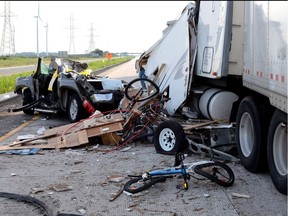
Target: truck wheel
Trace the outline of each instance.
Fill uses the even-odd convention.
[[[33,102],[33,100],[31,92],[29,89],[25,89],[23,93],[24,97],[23,96],[23,101],[22,105],[24,106]],[[33,115],[34,113],[34,109],[32,108],[27,109],[23,110],[24,113],[28,115]]]
[[[79,120],[84,118],[84,113],[86,112],[83,107],[82,102],[79,97],[76,93],[72,93],[74,94],[71,94],[68,103],[67,110],[69,121],[72,123],[79,121]]]
[[[267,140],[268,126],[270,118],[268,113],[269,105],[268,105],[258,98],[249,96],[242,100],[236,118],[236,144],[239,158],[244,167],[248,170],[252,172],[256,172],[262,170],[267,167],[267,161],[266,152]]]
[[[178,122],[172,120],[168,120],[159,124],[155,131],[154,138],[154,145],[157,153],[169,155],[175,154],[175,153],[179,152],[184,149],[184,148],[187,144],[187,142],[184,131],[182,127]]]
[[[288,173],[287,166],[287,114],[284,113],[278,110],[276,110],[273,115],[270,125],[268,135],[268,144],[267,148],[268,160],[268,164],[271,178],[276,189],[282,194],[287,195],[287,171]]]

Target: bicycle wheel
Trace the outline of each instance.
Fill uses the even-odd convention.
[[[125,89],[124,93],[128,100],[133,101],[139,102],[147,100],[155,96],[159,93],[159,88],[157,84],[151,80],[146,78],[137,78],[128,83]],[[142,87],[141,89],[141,82],[145,82],[144,83],[147,87],[147,91],[146,93]]]
[[[216,161],[214,162],[210,162],[208,163],[195,166],[194,170],[195,172],[196,173],[205,177],[213,182],[225,187],[229,187],[233,185],[235,178],[234,174],[231,168],[225,164],[221,162]]]
[[[126,191],[133,194],[136,193],[143,191],[147,189],[153,185],[159,182],[164,182],[166,181],[166,177],[157,177],[151,178],[153,177],[143,180],[142,176],[137,178],[134,178],[130,180],[124,184],[124,191]]]

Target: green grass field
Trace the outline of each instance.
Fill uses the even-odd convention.
[[[20,57],[0,57],[0,68],[11,67],[21,66],[32,65],[36,64],[38,60],[38,58],[34,57],[36,58],[28,57],[30,58]],[[87,60],[89,58],[68,58],[75,61]],[[46,57],[42,60],[47,64],[49,64],[50,60],[50,57]],[[97,61],[100,59],[95,59],[94,57],[95,61]]]
[[[27,71],[29,72],[24,72],[16,74],[11,75],[7,75],[5,76],[0,74],[0,94],[1,94],[14,91],[15,83],[17,77],[25,76],[29,76],[33,72],[31,71]],[[110,66],[125,62],[133,58],[134,57],[124,57],[120,58],[112,58],[111,60],[103,59],[95,59],[95,61],[88,63],[88,68],[92,70],[93,71]],[[28,59],[22,58],[16,58],[12,60],[4,60],[0,58],[0,67],[3,67],[2,63],[5,62],[6,67],[18,66],[31,65],[37,63],[38,59],[36,58],[26,58]],[[21,59],[21,65],[19,60],[19,65],[15,65],[16,59]],[[49,64],[50,60],[51,59],[47,59],[47,61],[43,61],[47,64]],[[77,61],[81,61],[82,60],[77,59]]]
[[[15,57],[0,57],[0,68],[10,67],[23,66],[29,65],[33,65],[38,62],[38,58],[33,58]],[[46,63],[49,63],[50,59],[46,58],[48,59],[44,59],[45,64]]]
[[[29,76],[32,72],[22,72],[24,73],[15,74],[7,76],[0,76],[0,94],[7,93],[5,92],[10,92],[14,91],[15,83],[17,77],[25,76]]]

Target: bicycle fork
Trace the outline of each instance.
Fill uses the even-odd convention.
[[[184,182],[181,188],[180,186],[179,189],[183,189],[188,190],[189,187],[188,184],[187,180],[190,180],[190,176],[186,171],[186,169],[184,165],[183,161],[185,158],[184,154],[180,153],[176,153],[175,155],[175,159],[174,166],[178,166],[181,165],[182,176],[184,180]]]
[[[185,190],[188,190],[189,186],[188,185],[188,181],[186,180],[190,180],[190,176],[186,171],[185,166],[184,168],[184,164],[182,164],[181,167],[183,171],[183,172],[182,176],[184,180],[183,187]]]

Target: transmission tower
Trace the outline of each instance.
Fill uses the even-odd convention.
[[[90,38],[89,47],[88,51],[89,53],[95,50],[95,46],[94,39],[95,36],[94,35],[93,23],[91,23],[91,28],[89,29],[90,31]]]
[[[74,28],[75,30],[74,25],[74,21],[73,14],[71,14],[70,17],[70,28],[69,26],[70,32],[70,39],[69,50],[69,54],[73,54],[71,53],[75,54],[75,50],[74,37]],[[72,51],[74,52],[71,52]]]
[[[3,29],[1,42],[0,53],[1,56],[8,55],[15,55],[15,43],[14,38],[15,40],[14,34],[15,32],[14,25],[12,29],[11,18],[13,16],[10,10],[10,2],[8,1],[4,1],[4,15],[0,15],[3,17],[4,17],[4,24]]]

